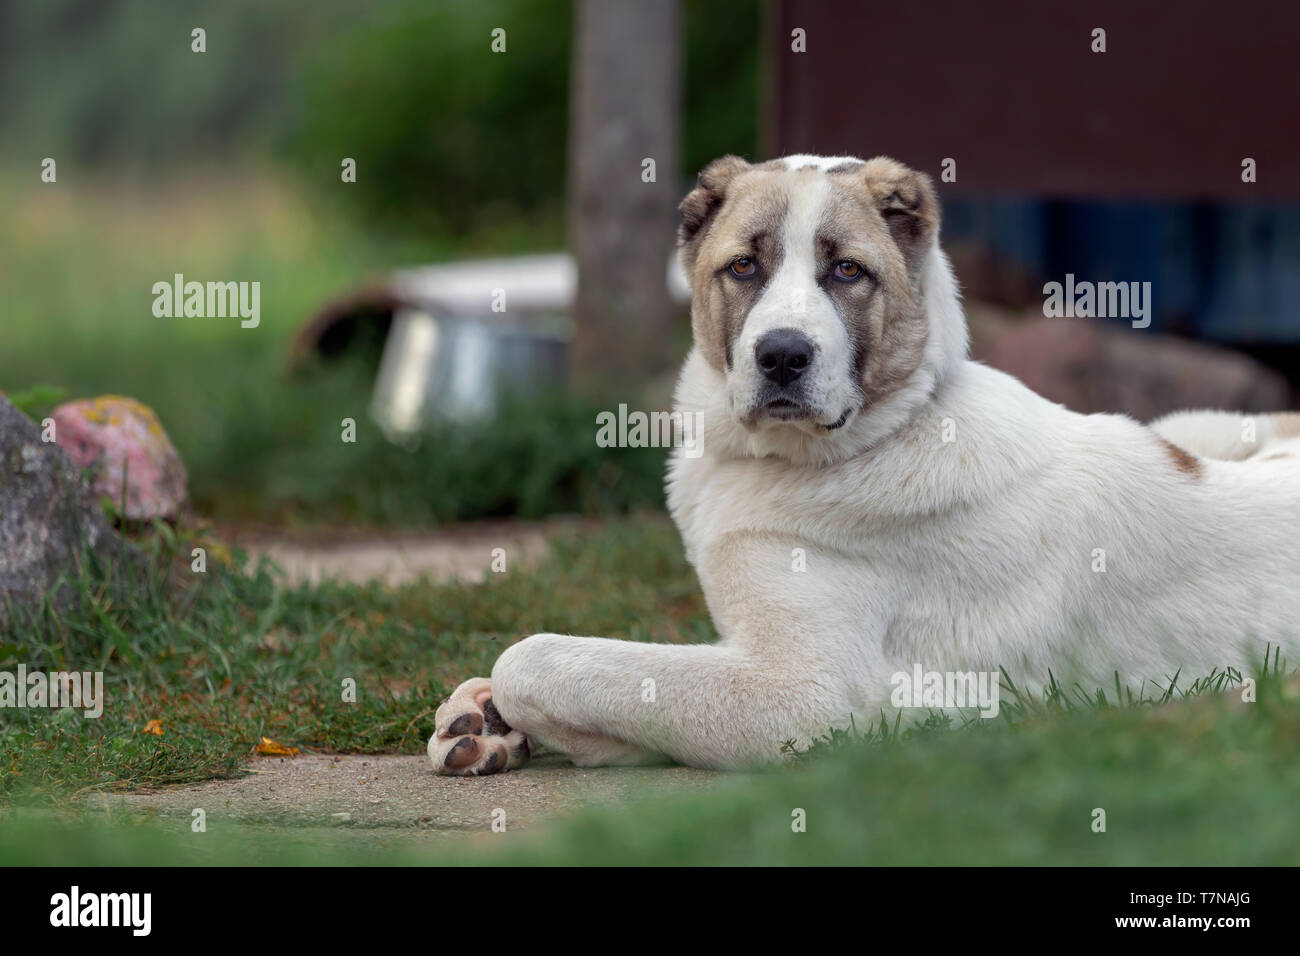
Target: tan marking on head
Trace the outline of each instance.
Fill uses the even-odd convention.
[[[731,346],[781,258],[780,234],[793,182],[778,175],[784,168],[772,162],[754,166],[732,155],[712,162],[699,176],[699,185],[681,203],[682,220],[678,235],[681,259],[693,289],[692,324],[694,342],[710,365],[723,372],[731,367]],[[718,276],[737,256],[753,256],[761,262],[765,274],[743,283],[718,281]]]
[[[884,156],[863,163],[841,164],[828,172],[835,184],[821,236],[829,243],[828,258],[832,261],[844,257],[863,261],[877,273],[871,286],[861,283],[845,286],[829,285],[828,292],[835,298],[859,353],[855,358],[866,407],[898,389],[921,365],[929,335],[928,318],[920,295],[919,277],[937,231],[939,218],[938,201],[928,177]],[[867,293],[875,300],[869,304],[863,301]]]
[[[860,175],[864,177],[868,188],[895,241],[907,259],[909,272],[915,281],[938,230],[940,217],[939,202],[929,177],[887,157],[877,157],[865,163]]]
[[[753,166],[735,157],[723,157],[702,171],[698,187],[683,200],[679,247],[693,289],[692,322],[696,345],[710,365],[722,371],[730,368],[731,345],[765,286],[760,279],[738,285],[718,278],[736,256],[759,252],[770,277],[780,265],[782,227],[794,191],[814,177],[829,176],[830,188],[815,242],[818,273],[826,276],[841,258],[862,263],[869,276],[855,283],[822,282],[847,328],[853,345],[852,367],[866,406],[898,389],[921,365],[930,331],[920,292],[919,279],[939,226],[939,203],[928,177],[884,156],[867,161],[845,161],[824,172],[812,166],[791,169],[778,161]]]
[[[1280,413],[1269,416],[1275,423],[1275,436],[1281,438],[1300,437],[1300,413]]]
[[[678,245],[683,249],[683,257],[692,256],[712,219],[726,198],[728,187],[733,179],[751,167],[746,161],[731,154],[713,161],[699,174],[697,187],[687,195],[679,206],[680,220],[678,231]]]
[[[1203,470],[1203,464],[1199,459],[1180,447],[1165,439],[1160,437],[1161,444],[1173,463],[1176,469],[1194,479],[1201,477]]]

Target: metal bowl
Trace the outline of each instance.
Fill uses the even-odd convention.
[[[371,415],[391,439],[409,438],[434,420],[468,422],[491,417],[507,392],[530,394],[559,389],[565,384],[570,339],[562,317],[533,316],[527,321],[492,316],[436,316],[427,310],[405,307],[396,311],[387,337],[371,403]]]
[[[570,313],[576,293],[577,268],[571,255],[558,253],[422,267],[397,273],[382,286],[384,300],[395,303],[372,399],[371,414],[391,439],[408,439],[435,420],[472,421],[491,417],[508,391],[529,395],[565,386],[572,333]],[[675,256],[668,260],[665,277],[671,293],[678,302],[689,302],[690,289]]]

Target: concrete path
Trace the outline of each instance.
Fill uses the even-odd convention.
[[[250,774],[239,779],[124,794],[90,794],[84,806],[115,820],[146,818],[188,829],[194,809],[204,809],[210,833],[229,820],[243,829],[250,827],[291,835],[296,842],[342,846],[415,846],[492,832],[493,815],[502,810],[508,832],[529,829],[586,806],[623,804],[658,793],[701,792],[735,776],[681,767],[577,768],[557,756],[540,757],[521,770],[484,778],[435,776],[426,756],[305,755],[292,758],[259,758],[249,763]]]
[[[247,551],[254,562],[263,554],[279,565],[288,584],[317,583],[327,579],[358,583],[380,580],[393,587],[412,583],[425,577],[433,581],[482,582],[491,569],[495,548],[503,549],[508,568],[529,567],[549,554],[548,535],[579,524],[577,520],[558,519],[544,522],[480,522],[457,525],[433,532],[417,532],[360,530],[333,532],[292,532],[281,529],[243,528],[218,529],[220,538]]]

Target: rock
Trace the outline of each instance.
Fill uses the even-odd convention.
[[[12,618],[11,606],[31,606],[48,594],[56,608],[67,609],[76,591],[65,584],[56,586],[58,578],[75,576],[86,553],[95,554],[107,565],[123,554],[136,554],[122,542],[109,523],[95,495],[56,443],[43,443],[41,429],[0,394],[0,634]]]
[[[97,494],[109,498],[119,509],[123,500],[123,480],[126,480],[125,516],[132,520],[175,517],[186,499],[187,475],[183,464],[152,409],[133,399],[110,395],[93,399],[64,403],[51,413],[57,428],[57,442],[78,468],[93,470],[92,487]]]
[[[1290,407],[1290,387],[1284,376],[1249,357],[1230,350],[1147,331],[1133,330],[1104,319],[1043,317],[1039,308],[1028,313],[1014,313],[972,303],[968,308],[972,333],[972,357],[1014,375],[1032,390],[1077,412],[1122,412],[1144,422],[1176,410],[1206,408],[1248,412],[1282,411]]]

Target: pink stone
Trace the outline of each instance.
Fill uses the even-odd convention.
[[[51,412],[56,428],[56,442],[77,468],[92,469],[92,489],[98,495],[109,498],[118,509],[122,505],[124,468],[126,483],[126,517],[133,520],[145,520],[155,517],[175,517],[186,498],[187,475],[183,464],[155,414],[149,407],[133,399],[108,395],[96,398],[65,403]]]

